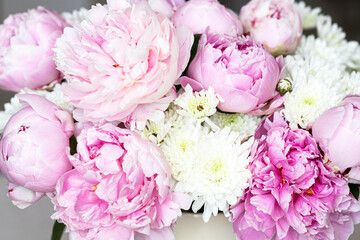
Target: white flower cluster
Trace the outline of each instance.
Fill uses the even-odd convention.
[[[22,90],[12,98],[11,98],[10,102],[4,105],[4,111],[0,111],[0,133],[2,133],[4,128],[11,116],[20,110],[22,106],[17,96],[20,94],[34,94],[39,95],[47,99],[63,109],[71,113],[74,109],[74,106],[70,103],[68,98],[65,96],[61,90],[61,84],[56,84],[52,86],[48,86],[45,88],[37,90],[25,89]]]
[[[331,17],[322,15],[317,18],[317,37],[312,35],[303,37],[301,44],[297,50],[296,54],[306,58],[314,56],[318,57],[322,59],[327,62],[331,63],[335,65],[339,68],[344,67],[350,69],[356,70],[360,70],[360,65],[359,56],[356,55],[355,52],[360,51],[360,47],[357,41],[346,41],[346,35],[340,27],[336,23],[332,23]]]
[[[63,12],[61,15],[69,25],[73,26],[77,26],[78,25],[86,18],[88,11],[88,10],[84,8],[80,8],[79,10],[74,10],[74,11],[70,13],[71,12]]]
[[[302,19],[303,29],[311,29],[316,27],[317,20],[321,11],[321,9],[317,7],[317,8],[312,9],[311,7],[307,6],[306,5],[303,1],[299,2],[295,2],[295,8],[300,12]]]
[[[139,133],[160,146],[171,167],[172,175],[174,182],[174,191],[186,193],[192,196],[193,200],[192,210],[196,212],[204,206],[203,220],[207,222],[212,215],[217,215],[219,210],[227,214],[230,205],[235,204],[242,195],[248,184],[248,179],[252,176],[247,168],[249,162],[250,148],[253,142],[252,136],[262,118],[245,114],[231,114],[218,112],[216,108],[221,98],[211,89],[193,93],[192,87],[187,86],[184,93],[180,95],[165,113],[165,117],[160,121],[154,122],[148,121],[144,130]]]
[[[301,2],[296,4],[297,8],[301,13],[304,23],[304,28],[316,27],[317,35],[303,36],[302,41],[295,54],[295,55],[285,57],[285,69],[283,77],[292,83],[292,89],[291,93],[287,93],[282,112],[285,117],[289,121],[292,128],[299,128],[310,129],[315,120],[325,111],[339,104],[344,97],[350,94],[360,94],[360,87],[358,83],[360,79],[360,74],[355,71],[360,70],[360,47],[358,43],[354,41],[347,41],[345,33],[337,24],[333,23],[331,17],[322,15],[319,8],[312,9]]]

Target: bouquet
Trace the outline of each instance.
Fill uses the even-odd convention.
[[[72,239],[174,240],[173,228],[182,212],[199,212],[205,222],[222,212],[232,224],[237,239],[337,239],[348,239],[360,219],[359,187],[360,177],[360,47],[356,41],[347,41],[341,28],[317,8],[312,9],[303,3],[290,0],[252,0],[235,13],[215,0],[108,0],[107,4],[60,15],[42,7],[8,17],[0,27],[0,88],[17,92],[0,114],[0,169],[8,181],[8,196],[18,208],[26,208],[46,195],[54,205],[54,240],[65,226]]]

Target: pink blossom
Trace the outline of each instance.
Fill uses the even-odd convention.
[[[67,149],[69,146],[69,139],[73,133],[74,125],[71,115],[46,99],[37,95],[27,94],[17,95],[24,107],[11,117],[4,129],[0,142],[0,168],[4,175],[9,180],[9,197],[20,207],[25,207],[38,200],[44,193],[53,192],[58,179],[66,172],[72,168],[67,155]]]
[[[8,185],[8,197],[11,199],[12,203],[21,209],[23,209],[27,207],[41,199],[45,194],[46,193],[41,192],[37,192],[33,191],[21,186],[9,182]]]
[[[37,89],[54,81],[59,81],[62,77],[61,73],[57,69],[53,59],[54,55],[53,49],[57,38],[60,37],[66,24],[64,20],[59,15],[52,11],[41,7],[26,12],[9,16],[0,27],[0,88],[16,92],[20,91],[23,88]]]
[[[249,32],[255,41],[261,42],[266,49],[271,53],[276,56],[283,54],[293,53],[300,43],[302,34],[302,19],[300,13],[295,9],[293,0],[252,0],[241,8],[240,19],[244,27],[244,32]]]
[[[169,17],[170,18],[178,8],[185,4],[185,0],[148,0],[148,2],[152,9],[157,12],[161,13],[167,17]]]
[[[279,80],[281,66],[272,55],[259,45],[254,42],[252,38],[248,37],[234,37],[223,35],[213,35],[205,32],[201,37],[197,53],[188,70],[188,77],[182,77],[180,80],[183,87],[190,84],[194,90],[198,91],[212,87],[225,101],[218,104],[218,108],[223,111],[230,112],[261,114],[268,114],[274,111],[278,106],[282,104],[283,100],[276,90],[276,86]]]
[[[354,180],[360,182],[360,175],[358,173],[360,166],[360,154],[359,150],[360,138],[360,96],[351,96],[344,99],[343,103],[340,106],[332,108],[327,111],[318,118],[313,125],[312,131],[315,139],[318,141],[321,148],[325,153],[331,162],[343,172],[348,168],[352,168],[348,175]]]
[[[156,145],[143,139],[137,134],[126,129],[122,129],[109,124],[84,129],[77,139],[78,143],[77,152],[71,159],[75,169],[67,173],[60,179],[56,189],[56,196],[52,199],[57,211],[53,216],[67,225],[72,235],[76,236],[80,239],[100,239],[103,234],[111,235],[120,232],[130,240],[137,236],[146,239],[168,239],[169,230],[181,212],[180,207],[189,207],[190,199],[182,194],[170,192],[170,168],[161,151]]]
[[[64,74],[69,84],[63,90],[75,106],[74,118],[80,121],[91,121],[95,122],[108,121],[126,121],[129,116],[136,111],[139,106],[143,108],[145,104],[152,104],[165,96],[172,88],[175,82],[187,65],[193,40],[190,30],[185,28],[174,28],[171,21],[162,14],[154,12],[146,1],[123,1],[109,0],[107,5],[99,5],[93,6],[80,26],[72,28],[66,28],[64,34],[57,42],[55,59],[58,67]]]
[[[215,0],[192,0],[187,2],[177,10],[175,12],[172,18],[175,26],[186,26],[190,28],[194,34],[203,34],[208,27],[211,33],[218,34],[240,35],[243,33],[243,29],[237,15],[229,9],[222,5],[219,1]]]
[[[126,124],[132,129],[136,128],[141,130],[144,129],[147,120],[156,121],[163,119],[165,110],[169,107],[169,102],[173,102],[176,98],[177,96],[176,89],[174,86],[164,97],[152,103],[139,105],[136,109],[126,120]]]
[[[253,161],[250,167],[253,176],[248,189],[241,200],[231,210],[234,231],[239,239],[248,239],[248,235],[255,239],[286,239],[290,240],[305,239],[334,239],[339,240],[348,238],[352,232],[354,223],[359,221],[358,216],[360,208],[359,202],[350,196],[347,180],[339,174],[335,173],[333,169],[324,164],[322,156],[314,138],[306,130],[292,130],[278,112],[264,120],[256,132],[251,154]]]

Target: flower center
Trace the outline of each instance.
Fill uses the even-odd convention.
[[[236,123],[238,120],[238,116],[235,114],[227,114],[227,115],[224,120],[224,125],[227,126],[231,126],[231,125]]]
[[[153,137],[157,138],[159,134],[161,131],[161,130],[160,126],[156,125],[152,125],[151,127],[147,129],[146,130],[146,127],[144,131],[148,139],[151,136],[155,136]]]
[[[310,189],[306,190],[308,191],[305,191],[306,194],[311,195],[315,195],[314,191]]]
[[[98,185],[99,184],[95,185],[91,191],[94,192],[97,190]]]
[[[204,97],[195,97],[188,100],[188,108],[190,112],[191,115],[196,118],[199,119],[207,116],[210,108],[209,105],[208,99]]]
[[[302,99],[301,104],[304,106],[305,105],[309,106],[314,104],[315,103],[315,99],[311,97],[307,97],[307,98]]]
[[[226,174],[225,168],[223,162],[220,160],[222,159],[217,159],[210,161],[210,163],[205,166],[205,173],[207,180],[213,183],[217,183],[220,182],[225,178]]]
[[[179,148],[182,153],[184,153],[188,150],[191,145],[192,145],[190,141],[188,141],[184,140],[179,143]]]

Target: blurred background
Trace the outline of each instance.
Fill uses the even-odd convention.
[[[6,181],[0,173],[0,240],[49,240],[53,223],[49,216],[53,213],[53,208],[49,199],[45,197],[37,203],[24,210],[21,210],[14,206],[7,197]],[[344,30],[347,34],[347,40],[353,40],[360,41],[360,17],[359,13],[360,5],[360,0],[307,0],[304,2],[313,7],[321,7],[323,13],[332,16],[334,22],[338,23]],[[60,13],[64,11],[70,11],[83,7],[88,8],[97,2],[103,3],[106,1],[86,0],[0,0],[0,23],[10,14],[14,13],[23,12],[30,8],[34,8],[40,5],[54,10]],[[220,0],[223,4],[237,12],[239,12],[240,9],[248,0]],[[13,93],[2,91],[0,89],[0,110],[3,110],[3,104],[10,99]],[[356,240],[360,239],[360,226],[359,224],[350,240]],[[66,235],[63,239],[69,239]]]

